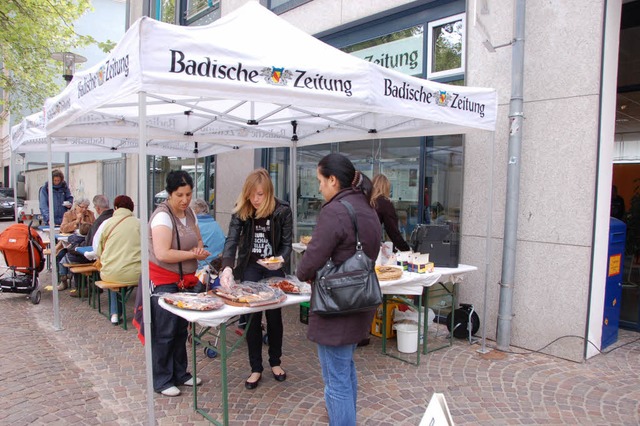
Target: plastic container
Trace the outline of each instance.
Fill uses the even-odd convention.
[[[397,333],[397,348],[399,352],[406,353],[415,353],[418,348],[418,326],[415,324],[394,324],[394,328],[396,329]]]

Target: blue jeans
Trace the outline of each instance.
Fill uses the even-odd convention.
[[[120,291],[121,290],[117,290],[113,291],[110,291],[110,300],[109,298],[110,313],[111,315],[115,314],[119,314],[120,312],[118,301],[118,297],[117,295]]]
[[[340,346],[329,346],[317,344],[318,354],[325,386],[324,391],[326,408],[328,413],[330,426],[356,426],[357,384],[357,377],[353,355],[357,345],[353,344]]]

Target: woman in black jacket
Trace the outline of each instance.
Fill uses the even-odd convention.
[[[347,209],[340,201],[348,201],[353,207],[356,213],[358,228],[358,234],[364,253],[371,259],[376,259],[379,251],[381,235],[381,227],[375,210],[370,206],[371,182],[368,178],[356,170],[349,159],[340,154],[334,153],[326,156],[318,163],[317,172],[320,191],[326,202],[321,209],[311,240],[297,268],[296,275],[301,280],[313,280],[317,272],[330,258],[336,266],[341,264],[353,255],[356,249],[355,229]],[[330,425],[356,426],[357,378],[353,354],[357,344],[367,337],[376,308],[367,311],[333,316],[321,316],[310,312],[307,333],[307,338],[317,344],[318,354],[325,386],[324,393]]]
[[[389,198],[391,186],[388,179],[385,175],[379,174],[373,178],[372,182],[373,188],[371,198],[371,205],[377,212],[380,222],[384,227],[386,233],[393,243],[396,250],[405,251],[409,251],[410,247],[402,236],[398,228],[398,218],[394,206]]]
[[[265,169],[256,169],[246,179],[233,212],[223,252],[222,261],[223,270],[220,276],[221,285],[226,288],[232,284],[234,277],[243,281],[251,281],[255,282],[268,277],[284,277],[283,265],[288,263],[292,248],[292,238],[293,222],[291,209],[286,202],[276,199],[274,195],[274,188],[268,173]],[[247,389],[256,389],[262,376],[262,332],[261,328],[262,312],[252,313],[249,325],[245,332],[248,348],[251,374],[244,384]],[[282,351],[283,328],[281,308],[265,311],[269,341],[269,362],[274,378],[278,381],[285,381],[286,372],[280,367]],[[281,256],[285,262],[263,266],[256,261],[274,256]]]

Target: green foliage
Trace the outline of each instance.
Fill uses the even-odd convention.
[[[18,115],[23,109],[31,110],[41,108],[46,97],[51,96],[60,90],[56,83],[61,75],[61,64],[51,59],[51,54],[55,52],[72,51],[96,41],[91,37],[83,36],[76,33],[72,24],[91,8],[90,0],[1,0],[0,5],[0,58],[2,65],[0,76],[0,86],[6,94],[5,99],[0,99],[3,106]]]
[[[160,11],[160,21],[168,23],[175,23],[175,14],[176,0],[161,0]]]
[[[462,48],[462,21],[457,21],[441,26],[435,42],[435,63],[435,72],[459,68],[461,66]]]

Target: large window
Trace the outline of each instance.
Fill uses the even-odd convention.
[[[343,48],[344,51],[360,58],[377,64],[386,68],[392,69],[409,75],[418,76],[423,76],[424,48],[423,26],[420,25],[362,42]]]
[[[452,135],[448,136],[428,137],[425,153],[425,174],[424,178],[425,186],[423,217],[423,222],[441,224],[449,223],[458,228],[460,221],[460,215],[462,203],[463,171],[464,155],[462,135]]]

